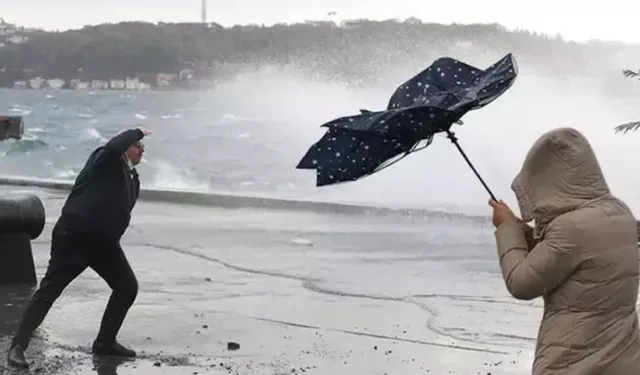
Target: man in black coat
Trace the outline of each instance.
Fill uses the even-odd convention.
[[[136,353],[118,343],[116,337],[128,311],[137,296],[138,282],[120,245],[120,239],[128,227],[131,213],[139,194],[139,184],[138,175],[134,167],[140,162],[144,152],[143,137],[150,134],[149,130],[140,128],[123,131],[92,153],[76,179],[75,183],[62,209],[62,213],[52,231],[51,255],[47,271],[25,312],[8,354],[8,364],[17,367],[29,367],[24,354],[32,335],[44,320],[52,305],[68,285],[89,266],[104,279],[113,290],[103,316],[99,332],[92,346],[93,354],[134,357]]]

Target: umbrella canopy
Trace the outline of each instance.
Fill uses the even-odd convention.
[[[454,123],[461,123],[460,118],[469,111],[483,107],[504,93],[513,83],[517,75],[517,63],[510,53],[484,71],[452,58],[445,57],[436,60],[427,68],[399,86],[391,97],[386,110],[374,112],[362,109],[359,115],[341,117],[320,126],[329,128],[324,136],[312,146],[298,164],[297,169],[316,169],[316,186],[321,186],[356,180],[378,171],[412,152],[417,151],[420,142],[426,141],[425,147],[430,144],[435,134],[446,131],[453,142],[457,142],[449,130]]]

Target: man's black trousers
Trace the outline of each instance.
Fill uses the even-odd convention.
[[[96,342],[109,344],[114,342],[129,309],[132,305],[137,295],[138,289],[138,282],[118,241],[111,241],[91,233],[74,229],[73,225],[60,220],[55,226],[52,233],[51,254],[47,271],[39,286],[26,309],[13,341],[13,346],[18,346],[26,349],[33,334],[43,321],[53,304],[67,286],[88,267],[92,269],[104,279],[111,288],[112,292],[103,316]]]

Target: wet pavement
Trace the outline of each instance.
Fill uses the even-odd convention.
[[[139,352],[137,360],[123,363],[92,358],[88,352],[110,292],[105,282],[89,269],[70,285],[53,307],[27,354],[34,363],[30,371],[5,370],[6,374],[299,374],[528,374],[537,327],[541,314],[541,303],[516,301],[507,294],[498,269],[491,225],[477,221],[443,217],[341,215],[298,211],[221,208],[142,202],[135,209],[131,226],[121,243],[140,282],[140,292],[118,338]],[[0,343],[6,350],[31,288],[2,288],[0,299]],[[41,237],[32,243],[39,281],[47,265],[51,230],[65,197],[64,193],[37,190],[47,209],[47,225]],[[235,351],[228,348],[229,341],[240,345]]]

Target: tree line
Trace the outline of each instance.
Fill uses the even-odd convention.
[[[498,24],[446,25],[421,22],[417,19],[380,21],[352,20],[340,25],[330,22],[308,22],[289,25],[281,24],[270,26],[251,25],[224,27],[217,24],[183,24],[132,22],[99,25],[61,32],[40,32],[30,35],[29,42],[0,47],[0,83],[33,77],[92,80],[139,76],[150,81],[157,73],[177,73],[184,69],[192,69],[196,76],[219,80],[231,76],[241,70],[267,64],[296,67],[322,77],[346,81],[356,84],[374,81],[386,71],[398,66],[426,66],[433,59],[452,52],[462,54],[490,56],[512,52],[520,62],[524,61],[556,75],[587,74],[592,70],[606,67],[608,56],[622,53],[637,54],[640,48],[613,43],[576,43],[566,41],[559,37],[518,30],[510,31]]]

